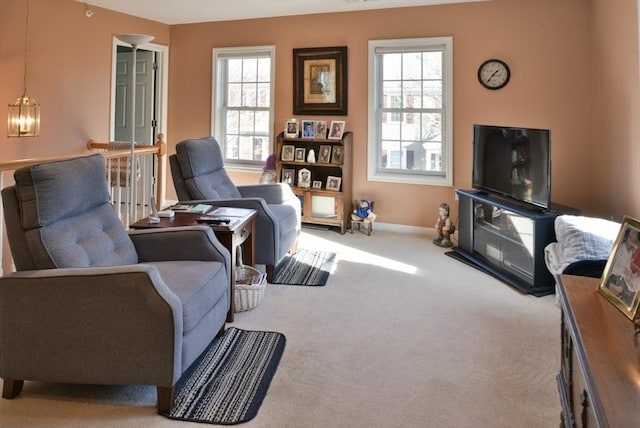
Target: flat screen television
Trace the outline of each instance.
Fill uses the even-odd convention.
[[[498,195],[538,207],[547,210],[550,206],[551,190],[550,130],[474,124],[473,129],[473,169],[472,188]]]

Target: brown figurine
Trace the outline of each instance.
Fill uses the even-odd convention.
[[[455,225],[451,221],[449,217],[450,208],[447,203],[443,203],[439,206],[438,213],[438,218],[436,222],[435,227],[438,235],[433,241],[433,243],[439,246],[444,247],[450,247],[453,245],[450,239],[451,234],[455,233]]]

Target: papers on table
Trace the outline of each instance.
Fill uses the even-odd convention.
[[[205,214],[209,212],[213,207],[209,205],[205,204],[197,204],[193,205],[185,204],[174,205],[171,209],[176,212],[192,213],[197,214]]]

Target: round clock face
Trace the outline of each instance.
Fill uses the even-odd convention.
[[[506,63],[497,59],[490,59],[481,64],[478,70],[478,79],[482,86],[488,89],[495,90],[504,87],[509,82],[510,76],[510,70]]]

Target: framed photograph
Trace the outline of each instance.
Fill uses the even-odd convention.
[[[298,172],[298,181],[297,186],[301,188],[309,188],[311,185],[311,172],[310,170],[305,168],[301,168]]]
[[[284,183],[288,184],[289,186],[293,186],[294,184],[295,169],[283,169],[281,173],[282,174],[281,178],[281,182]]]
[[[281,161],[288,162],[289,162],[294,160],[294,156],[295,146],[291,145],[282,145]]]
[[[316,135],[315,122],[314,120],[302,120],[302,138],[315,138]]]
[[[343,147],[339,145],[335,145],[337,146],[334,146],[332,152],[331,163],[336,164],[342,164],[344,151]]]
[[[332,121],[331,124],[329,131],[328,139],[340,140],[343,137],[345,125],[345,121]]]
[[[640,299],[640,222],[628,216],[625,216],[619,232],[604,270],[599,288],[599,292],[618,308],[631,320],[636,320]]]
[[[326,139],[327,135],[326,121],[322,121],[318,120],[316,121],[315,122],[316,130],[315,134],[317,138]]]
[[[329,176],[327,178],[326,188],[327,190],[340,191],[341,177]]]
[[[331,151],[331,146],[329,145],[321,145],[319,151],[318,162],[321,163],[330,163]]]
[[[285,121],[284,136],[287,138],[297,138],[298,136],[298,123],[297,119],[288,119]]]
[[[293,85],[294,103],[293,110],[294,114],[329,115],[347,115],[347,46],[339,47],[305,48],[293,49]]]
[[[314,180],[312,186],[315,189],[322,189],[322,182],[318,180]]]
[[[295,162],[305,162],[305,157],[306,149],[304,148],[295,148]]]

